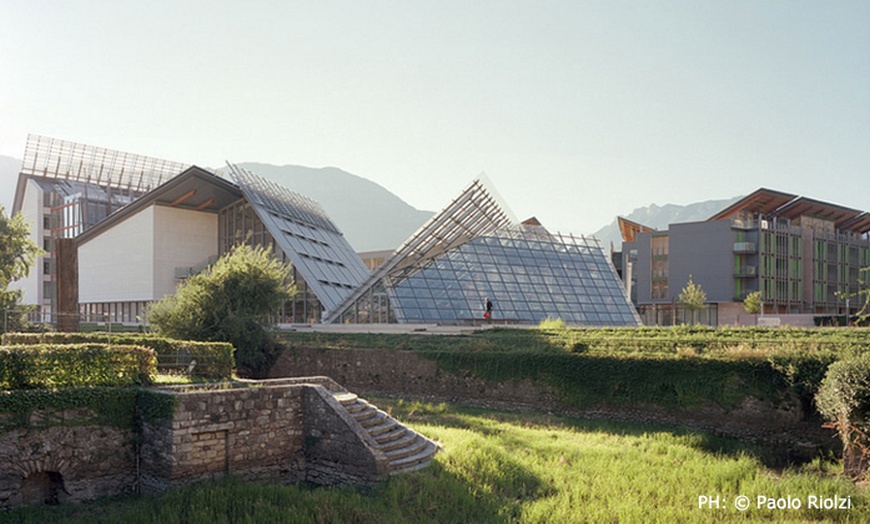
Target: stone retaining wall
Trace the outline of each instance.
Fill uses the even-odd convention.
[[[77,502],[133,491],[156,494],[179,485],[228,474],[250,480],[265,480],[291,483],[303,481],[326,485],[353,483],[371,484],[387,477],[387,461],[370,436],[334,398],[333,393],[347,390],[326,376],[265,381],[239,381],[227,387],[212,385],[169,387],[155,392],[173,396],[177,401],[172,417],[124,430],[85,423],[94,419],[90,410],[70,410],[57,413],[33,412],[30,428],[0,432],[0,508],[49,503]]]
[[[93,413],[88,410],[37,410],[31,414],[30,427],[0,433],[0,508],[49,503],[75,502],[132,491],[136,481],[134,437],[132,430],[92,425]]]
[[[470,373],[454,374],[441,369],[436,361],[427,359],[412,351],[396,350],[343,349],[337,350],[291,348],[282,353],[270,372],[271,377],[313,374],[329,375],[354,391],[361,393],[412,397],[502,409],[532,409],[549,411],[570,416],[680,425],[710,431],[716,434],[783,446],[783,452],[796,459],[811,457],[821,448],[836,447],[837,437],[832,431],[821,428],[821,421],[807,414],[796,395],[785,391],[777,404],[747,396],[738,408],[728,411],[715,405],[693,408],[669,408],[643,403],[626,406],[597,405],[581,409],[562,401],[557,391],[548,384],[529,380],[487,381]]]

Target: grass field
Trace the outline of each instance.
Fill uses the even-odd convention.
[[[285,522],[595,522],[825,521],[870,522],[870,491],[838,477],[836,464],[822,459],[783,471],[764,464],[776,464],[776,451],[702,433],[677,428],[567,419],[541,414],[499,412],[428,403],[373,399],[376,404],[445,446],[431,466],[416,473],[399,475],[372,489],[306,487],[246,483],[233,479],[195,485],[152,499],[128,496],[82,505],[0,512],[0,522],[158,522],[162,523]],[[839,497],[851,503],[851,509],[831,510],[809,508],[810,497]],[[801,509],[759,509],[758,496],[799,502]],[[698,507],[700,496],[719,497],[719,506]],[[749,497],[750,508],[742,512],[734,508],[740,494]]]

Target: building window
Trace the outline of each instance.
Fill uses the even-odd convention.
[[[43,220],[43,229],[49,230],[51,227],[50,215],[44,215]]]
[[[50,275],[51,273],[51,267],[50,260],[48,259],[44,259],[43,262],[43,274],[46,275]]]
[[[44,251],[49,252],[51,251],[51,238],[49,237],[44,237],[43,242],[43,247]]]

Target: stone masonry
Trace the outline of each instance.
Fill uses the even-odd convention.
[[[92,414],[74,411],[48,414],[34,411],[31,417],[49,417],[54,423],[32,424],[26,429],[0,432],[0,508],[49,503],[77,502],[125,492],[159,493],[179,485],[230,474],[243,479],[330,485],[350,483],[370,485],[396,473],[390,461],[396,462],[398,444],[381,444],[372,434],[373,428],[366,429],[336,398],[356,397],[327,376],[168,387],[154,391],[177,398],[172,418],[142,423],[140,428],[121,430],[86,423]],[[427,453],[417,455],[422,467],[435,452],[435,446],[426,438]],[[390,428],[401,424],[390,418]]]
[[[89,410],[36,410],[30,414],[29,428],[0,433],[0,508],[49,503],[59,503],[85,500],[132,491],[136,478],[134,436],[132,430],[90,425],[93,415]]]

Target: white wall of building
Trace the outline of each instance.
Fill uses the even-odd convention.
[[[175,292],[177,281],[175,277],[175,268],[196,266],[210,257],[217,255],[218,243],[218,218],[217,214],[153,205],[119,223],[79,246],[78,251],[79,279],[79,303],[133,302],[157,300]]]
[[[132,216],[78,247],[79,287],[79,303],[138,301],[153,299],[154,281],[154,208],[151,206]]]
[[[164,206],[154,206],[154,280],[153,298],[158,299],[174,293],[176,288],[175,269],[181,267],[193,267],[218,254],[218,214],[194,211]]]
[[[44,192],[36,182],[28,180],[25,186],[25,190],[22,202],[21,212],[30,224],[30,238],[37,246],[42,247],[44,234],[43,227],[44,205],[43,207]],[[29,305],[40,305],[44,302],[43,291],[43,257],[38,257],[30,270],[28,276],[10,284],[9,289],[19,289],[23,291],[23,303]]]

